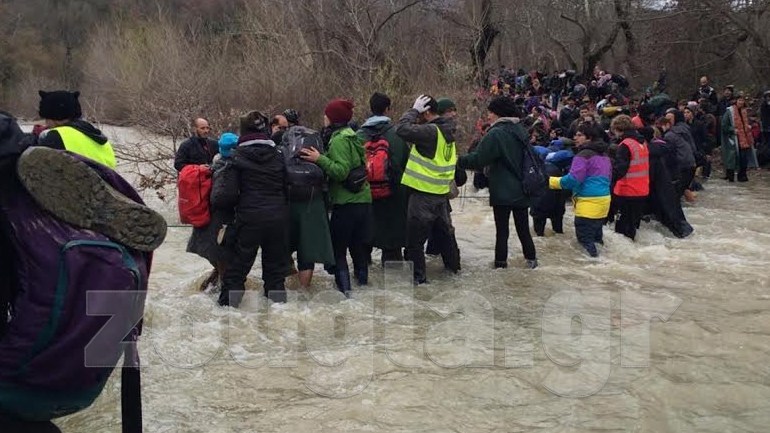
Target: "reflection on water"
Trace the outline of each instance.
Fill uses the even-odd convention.
[[[293,292],[288,305],[268,305],[255,291],[247,296],[240,311],[217,308],[213,296],[193,289],[208,267],[204,261],[184,253],[188,229],[174,227],[155,257],[142,348],[144,417],[147,432],[490,431],[525,432],[631,431],[642,432],[694,432],[765,431],[770,421],[769,355],[770,349],[770,296],[766,266],[770,259],[769,180],[755,178],[748,186],[712,180],[696,205],[685,209],[696,233],[686,240],[675,239],[655,223],[644,225],[635,244],[605,229],[606,243],[598,259],[587,258],[576,244],[569,213],[565,235],[535,239],[541,267],[534,271],[525,270],[517,241],[511,240],[511,268],[493,271],[494,218],[483,199],[465,199],[452,204],[464,269],[459,277],[443,273],[440,258],[429,262],[430,284],[413,290],[408,269],[373,267],[371,287],[357,288],[353,300],[343,301],[333,290],[333,278],[319,270],[312,293]],[[119,382],[116,375],[91,409],[58,422],[65,432],[119,432]]]

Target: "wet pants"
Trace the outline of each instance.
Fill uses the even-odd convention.
[[[529,215],[528,208],[514,208],[510,206],[493,206],[496,231],[495,262],[507,262],[508,256],[509,223],[511,214],[513,214],[514,223],[519,241],[520,241],[525,259],[530,260],[536,260],[536,252],[534,242],[532,238],[529,226]]]
[[[445,240],[455,240],[449,208],[449,201],[446,196],[435,195],[413,192],[409,198],[407,214],[407,255],[414,264],[414,280],[416,284],[427,282],[425,254],[424,250],[426,241],[432,233],[440,240],[439,248],[447,268],[459,270],[459,249],[451,247],[452,243]]]
[[[624,197],[614,196],[612,200],[617,203],[617,210],[620,215],[615,222],[615,231],[633,240],[635,239],[636,233],[640,225],[642,217],[644,213],[647,197]]]
[[[586,250],[590,256],[594,257],[598,256],[598,252],[595,243],[603,244],[603,231],[604,219],[594,219],[582,217],[575,217],[574,224],[577,240]]]
[[[368,285],[368,267],[370,254],[368,246],[371,242],[373,216],[371,204],[367,203],[357,204],[335,205],[333,209],[330,224],[331,238],[336,262],[335,279],[338,290],[346,294],[351,291],[350,274],[347,258],[348,249],[352,258],[356,279],[360,285]]]
[[[262,248],[262,277],[265,296],[277,302],[284,302],[286,298],[284,279],[287,274],[290,258],[288,228],[288,221],[273,221],[275,222],[257,224],[249,223],[238,223],[237,232],[237,240],[234,246],[232,261],[224,274],[222,291],[219,298],[219,305],[230,305],[236,308],[240,303],[244,293],[246,279],[253,266],[260,247]]]

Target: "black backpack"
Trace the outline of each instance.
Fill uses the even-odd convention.
[[[526,136],[522,134],[518,137],[523,144],[523,154],[520,171],[514,170],[507,158],[503,158],[504,162],[508,167],[521,182],[524,195],[530,198],[540,197],[546,193],[549,188],[549,179],[546,173],[545,164],[543,160],[534,152],[532,145],[526,141]]]
[[[325,187],[326,179],[323,170],[314,163],[301,159],[300,151],[305,148],[314,148],[321,153],[325,152],[323,141],[320,134],[316,131],[302,126],[293,126],[284,133],[281,143],[281,151],[285,159],[287,175],[287,184],[289,199],[294,202],[308,201],[315,195],[321,194]]]
[[[525,143],[522,164],[522,186],[524,194],[528,197],[538,197],[544,195],[548,189],[548,177],[546,173],[544,162],[536,155],[529,143]]]

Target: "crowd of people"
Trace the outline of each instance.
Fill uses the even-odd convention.
[[[474,188],[488,189],[495,225],[494,268],[509,267],[510,219],[515,226],[526,268],[538,268],[538,257],[530,229],[531,215],[536,236],[544,236],[549,219],[554,233],[563,234],[566,203],[572,198],[576,239],[590,257],[599,256],[606,226],[634,241],[642,221],[655,219],[681,239],[694,232],[682,208],[712,175],[711,163],[720,155],[726,181],[749,182],[749,169],[766,162],[770,138],[770,90],[758,102],[726,85],[720,97],[704,76],[692,96],[676,102],[665,93],[665,74],[639,98],[629,97],[626,78],[600,71],[586,83],[568,70],[548,77],[536,72],[512,74],[503,71],[478,93],[485,111],[467,155],[458,153],[457,106],[451,99],[421,95],[394,122],[390,97],[378,91],[369,98],[369,116],[359,127],[353,122],[354,102],[335,98],[323,109],[324,129],[317,131],[303,125],[298,110],[288,109],[272,116],[253,109],[240,117],[238,130],[223,133],[216,142],[206,118],[194,119],[192,136],[179,147],[174,163],[180,179],[180,212],[205,209],[205,213],[184,216],[196,220],[187,250],[208,260],[215,269],[206,283],[220,287],[219,306],[240,306],[246,279],[261,248],[264,295],[276,302],[286,302],[285,280],[295,271],[302,286],[309,287],[317,264],[334,276],[337,289],[349,297],[355,284],[367,286],[374,248],[381,251],[381,263],[413,261],[415,285],[427,284],[426,254],[441,256],[445,269],[456,274],[462,267],[450,206],[472,170]],[[142,427],[136,349],[153,251],[164,242],[167,226],[163,217],[145,205],[135,190],[113,170],[118,166],[111,142],[97,127],[83,119],[77,91],[40,92],[39,115],[45,122],[26,135],[11,114],[0,111],[0,274],[10,276],[0,280],[0,344],[4,354],[0,367],[0,421],[12,431],[58,431],[48,420],[86,408],[101,392],[114,363],[124,355],[124,424]],[[86,313],[85,303],[91,294],[122,294],[102,301],[112,311],[131,312],[126,333],[99,352],[109,360],[98,374],[87,374],[84,347],[110,318]],[[197,197],[182,197],[182,179],[191,181]]]
[[[196,134],[181,146],[174,166],[181,171],[186,164],[214,164],[212,214],[223,212],[231,222],[225,231],[239,234],[218,237],[219,227],[196,227],[187,250],[207,258],[217,270],[205,284],[221,285],[220,305],[237,305],[258,247],[263,247],[263,275],[266,295],[284,301],[284,277],[290,273],[292,252],[296,252],[296,271],[303,286],[310,286],[316,263],[334,275],[337,289],[349,296],[353,282],[366,286],[374,248],[382,250],[381,262],[408,260],[414,262],[414,284],[427,283],[425,252],[441,256],[447,271],[460,271],[460,257],[451,216],[451,200],[466,180],[466,170],[474,171],[473,184],[477,189],[488,188],[496,227],[494,267],[507,268],[511,216],[528,269],[539,266],[528,219],[532,216],[535,234],[543,237],[548,219],[557,235],[563,232],[566,203],[573,198],[577,239],[589,255],[598,256],[604,226],[614,223],[614,230],[633,240],[642,220],[656,219],[678,237],[688,237],[693,231],[682,208],[682,200],[695,202],[696,192],[711,175],[711,164],[719,148],[727,181],[748,182],[748,168],[759,166],[755,146],[767,142],[770,125],[770,92],[765,92],[760,108],[764,131],[749,110],[746,96],[727,85],[720,98],[704,76],[691,98],[675,101],[665,93],[665,74],[639,98],[627,97],[627,80],[598,70],[595,79],[583,85],[569,72],[545,78],[536,72],[522,75],[500,74],[484,92],[486,116],[478,121],[477,134],[467,155],[458,155],[456,139],[457,108],[451,99],[422,96],[395,121],[391,119],[391,100],[383,93],[372,94],[368,107],[371,114],[359,128],[353,121],[353,102],[341,99],[330,101],[324,112],[325,128],[318,133],[300,125],[299,113],[291,109],[271,117],[254,110],[241,118],[239,146],[215,159],[216,143],[209,139],[206,120],[195,120]],[[548,191],[539,195],[525,190],[525,163],[530,153],[539,157],[543,170],[550,178]],[[293,191],[308,186],[279,177],[281,163],[292,177],[294,163],[316,167],[312,193],[282,195],[281,191]],[[372,176],[380,162],[379,144],[384,143],[385,174],[381,180]],[[240,191],[240,197],[221,201],[218,191]],[[316,135],[313,146],[297,146],[298,138]],[[274,165],[274,174],[264,172],[268,160]],[[217,237],[232,240],[229,246],[216,243]],[[353,272],[348,268],[348,252],[352,259]]]

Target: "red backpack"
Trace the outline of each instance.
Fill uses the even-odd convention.
[[[391,187],[392,175],[391,165],[389,151],[389,144],[383,137],[365,143],[367,178],[370,185],[372,198],[375,200],[382,199],[389,197],[392,193]]]
[[[181,222],[184,224],[190,224],[197,228],[206,227],[210,222],[210,195],[212,187],[212,173],[209,167],[205,165],[190,164],[184,167],[179,174],[178,183],[178,208]]]

